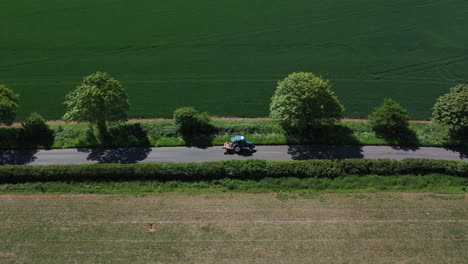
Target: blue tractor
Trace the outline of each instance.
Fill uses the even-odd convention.
[[[246,141],[244,136],[240,135],[237,135],[231,138],[231,142],[225,142],[223,148],[224,149],[228,152],[232,152],[239,153],[243,151],[243,150],[247,150],[251,152],[254,150],[255,146],[252,142]]]

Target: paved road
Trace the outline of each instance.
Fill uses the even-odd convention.
[[[419,158],[453,160],[468,160],[468,149],[451,150],[443,148],[426,148],[406,149],[383,146],[282,146],[257,146],[257,152],[250,154],[223,154],[223,150],[219,147],[210,147],[203,149],[199,148],[177,147],[145,148],[105,149],[70,149],[38,150],[0,150],[0,164],[25,164],[38,165],[61,164],[106,163],[164,162],[183,162],[192,161],[196,162],[235,159],[245,159],[252,158],[270,160],[292,160],[315,159],[336,159],[347,158],[390,159]]]

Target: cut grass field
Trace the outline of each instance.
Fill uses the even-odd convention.
[[[4,23],[0,23],[0,82],[21,94],[21,106],[18,117],[23,120],[30,112],[38,112],[48,119],[60,119],[64,112],[64,96],[81,82],[82,77],[99,70],[108,72],[123,83],[129,94],[132,102],[130,117],[169,117],[178,106],[193,106],[219,116],[267,116],[269,103],[277,82],[291,72],[310,71],[332,80],[337,94],[345,106],[347,117],[366,117],[373,108],[381,104],[384,97],[391,97],[405,106],[413,119],[428,119],[436,98],[456,83],[467,81],[468,58],[466,45],[468,38],[466,32],[468,2],[464,0],[435,1],[333,0],[329,1],[309,0],[260,0],[218,1],[206,0],[192,1],[70,0],[66,1],[34,0],[3,0],[0,4],[0,15]]]
[[[281,194],[208,194],[197,195],[173,194],[142,196],[64,195],[0,195],[0,262],[5,263],[202,263],[406,263],[464,263],[468,257],[467,228],[467,194],[438,194],[360,193],[356,194],[325,194],[321,195]]]

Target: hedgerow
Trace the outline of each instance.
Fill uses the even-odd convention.
[[[234,160],[214,162],[190,163],[151,163],[129,164],[102,164],[34,166],[26,165],[8,165],[0,166],[0,183],[44,182],[49,181],[121,181],[144,180],[171,181],[189,181],[212,180],[225,178],[238,179],[248,179],[259,180],[267,177],[274,178],[288,177],[307,178],[333,178],[345,175],[366,175],[370,174],[381,175],[402,175],[407,174],[424,175],[434,173],[466,177],[468,178],[468,162],[460,161],[430,160],[426,159],[382,160],[353,159],[337,160],[270,161],[251,159],[247,160]]]

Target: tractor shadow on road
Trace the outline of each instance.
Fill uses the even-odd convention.
[[[145,160],[150,152],[151,152],[151,148],[126,148],[104,149],[98,148],[96,149],[82,148],[77,151],[89,153],[87,160],[96,161],[100,163],[136,163]]]
[[[334,145],[330,146],[314,145],[289,145],[288,148],[288,153],[293,160],[321,159],[335,159],[358,158],[363,158],[364,156],[362,153],[362,147],[358,145]]]
[[[251,157],[258,151],[256,150],[251,150],[253,151],[245,150],[240,151],[242,152],[236,153],[232,151],[229,152],[227,151],[224,152],[224,155],[234,155],[247,157]]]
[[[21,165],[28,164],[36,160],[37,158],[36,156],[37,150],[0,150],[0,165]]]

